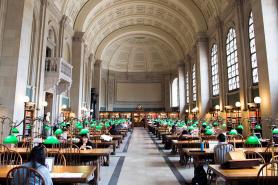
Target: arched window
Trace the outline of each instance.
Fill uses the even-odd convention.
[[[187,70],[186,75],[186,103],[189,103],[189,74]]]
[[[227,35],[226,44],[226,52],[227,62],[228,80],[228,90],[230,91],[238,89],[240,87],[239,80],[238,58],[237,52],[236,37],[236,33],[234,28],[230,28]]]
[[[171,90],[172,99],[171,97],[172,100],[172,107],[177,107],[179,106],[178,97],[178,78],[175,78],[172,83]]]
[[[195,64],[193,64],[192,69],[192,99],[195,103],[197,100],[197,94],[196,79],[196,69]]]
[[[211,73],[212,89],[212,95],[215,96],[219,95],[219,77],[218,60],[218,56],[217,45],[215,44],[214,43],[211,49]]]
[[[252,82],[253,84],[257,84],[259,81],[258,77],[258,73],[257,58],[256,53],[255,36],[254,28],[253,15],[251,11],[249,18],[249,38],[250,54],[251,67],[252,75]]]

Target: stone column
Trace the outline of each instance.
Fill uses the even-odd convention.
[[[72,63],[73,67],[72,74],[72,84],[70,96],[71,104],[72,111],[76,113],[76,116],[81,116],[82,99],[83,91],[83,83],[84,79],[83,78],[84,58],[84,48],[85,46],[83,38],[84,32],[76,32],[73,38],[72,49]]]
[[[15,121],[20,121],[23,119],[24,111],[24,105],[23,98],[25,94],[27,82],[28,68],[30,49],[33,14],[34,1],[28,0],[7,0],[5,5],[6,9],[5,14],[5,25],[1,25],[3,26],[1,37],[2,37],[2,49],[0,59],[0,103],[7,109],[8,115],[6,115],[10,117]]]
[[[183,61],[181,61],[178,65],[178,78],[179,100],[180,117],[181,118],[185,117],[184,116],[185,108],[185,73],[184,75],[185,69],[185,65]]]
[[[237,43],[238,50],[239,68],[240,87],[239,91],[241,106],[241,108],[245,109],[247,108],[248,98],[248,93],[247,74],[246,63],[250,61],[246,61],[246,57],[245,55],[246,49],[249,54],[249,50],[247,45],[246,47],[246,42],[245,42],[247,34],[244,28],[246,26],[243,24],[246,24],[242,18],[243,16],[244,18],[243,9],[244,5],[242,0],[237,0],[236,3],[237,26],[236,33],[238,45]]]
[[[209,109],[209,102],[210,98],[209,93],[209,78],[208,71],[209,73],[208,66],[209,61],[208,56],[208,42],[207,38],[204,33],[200,33],[197,40],[196,47],[197,56],[196,71],[197,92],[197,105],[199,109],[199,115],[200,117],[204,117],[206,113]]]
[[[47,27],[48,21],[48,14],[49,16],[48,9],[48,4],[47,0],[41,0],[40,13],[39,21],[37,22],[40,22],[39,28],[38,41],[38,47],[36,51],[35,52],[37,51],[37,77],[35,82],[36,84],[35,93],[35,97],[36,107],[40,109],[37,113],[38,116],[43,115],[44,111],[44,109],[41,104],[45,99],[44,83],[45,75],[45,62],[46,48],[48,32],[48,25]]]
[[[101,63],[102,61],[100,60],[96,60],[95,64],[94,65],[94,85],[95,91],[98,95],[96,107],[96,110],[94,110],[96,115],[96,118],[99,118],[100,103],[101,85]]]
[[[261,106],[261,115],[263,119],[269,117],[276,119],[278,118],[278,77],[277,73],[278,59],[278,54],[277,50],[278,46],[278,14],[277,10],[278,4],[277,0],[252,0],[252,7],[254,19],[256,45],[258,66],[259,78],[259,92],[262,99]],[[262,124],[263,128],[263,136],[265,137],[270,136],[270,130],[267,124]]]
[[[226,60],[225,58],[226,56],[226,52],[225,47],[226,49],[225,42],[226,42],[223,37],[223,23],[219,17],[217,17],[216,20],[217,33],[217,37],[218,43],[217,41],[218,56],[218,60],[219,78],[219,100],[220,110],[223,110],[225,105],[227,105],[226,98],[226,96],[225,96],[227,88],[227,84],[225,80],[225,75],[226,65],[224,64]]]
[[[165,111],[168,112],[171,110],[170,101],[171,97],[170,94],[171,96],[170,89],[171,89],[170,86],[170,74],[168,74],[164,76],[165,92],[164,103]]]

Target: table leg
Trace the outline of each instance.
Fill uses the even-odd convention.
[[[93,160],[93,165],[96,166],[96,169],[94,173],[94,179],[93,179],[95,183],[95,185],[98,185],[100,180],[100,159],[99,158],[101,157],[97,157],[97,158],[94,162]]]
[[[108,154],[106,157],[106,161],[104,162],[104,166],[109,166],[110,160],[110,156]]]

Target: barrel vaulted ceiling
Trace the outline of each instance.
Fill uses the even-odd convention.
[[[184,59],[184,55],[189,52],[191,48],[195,43],[196,35],[207,31],[209,22],[214,20],[226,6],[233,1],[221,0],[52,0],[60,11],[68,17],[75,31],[84,32],[84,39],[90,51],[95,54],[95,57],[103,61],[103,67],[118,71],[163,71],[173,69],[176,65],[176,63]]]

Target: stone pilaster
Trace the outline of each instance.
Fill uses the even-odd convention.
[[[0,103],[7,110],[8,114],[7,116],[11,117],[15,121],[20,121],[23,119],[24,109],[24,105],[23,98],[25,94],[27,82],[29,56],[30,52],[31,34],[33,14],[34,1],[26,0],[17,1],[17,0],[2,1],[6,3],[5,20],[5,24],[2,29],[3,33],[1,34],[2,40],[2,48],[0,59]]]
[[[197,57],[196,70],[196,80],[198,88],[197,89],[197,105],[199,109],[199,116],[201,117],[205,116],[206,113],[209,109],[209,99],[210,101],[209,92],[209,84],[208,65],[209,61],[208,54],[208,41],[206,36],[202,33],[201,32],[198,36],[196,46]]]
[[[259,78],[259,94],[262,99],[261,106],[261,115],[263,119],[270,117],[276,119],[278,118],[278,77],[277,73],[278,59],[278,54],[277,50],[278,46],[278,14],[277,10],[278,4],[277,0],[259,0],[255,1],[252,1],[252,8],[254,19],[255,32],[255,36],[258,66]],[[269,137],[270,133],[268,125],[263,123],[263,133],[264,137]]]
[[[97,118],[99,118],[100,103],[101,85],[101,65],[102,61],[98,59],[97,59],[94,65],[94,85],[95,91],[98,95],[97,99],[96,110],[94,110]],[[104,83],[103,85],[105,85]]]
[[[83,91],[83,84],[84,78],[83,80],[84,56],[84,48],[85,46],[83,38],[84,33],[82,32],[76,32],[73,38],[72,49],[72,63],[73,67],[72,74],[72,84],[70,96],[71,100],[71,105],[72,111],[76,113],[76,116],[81,116],[82,99]]]
[[[179,96],[179,103],[180,115],[181,119],[184,115],[185,109],[185,72],[184,74],[185,70],[185,66],[184,61],[180,61],[180,63],[178,65],[178,80],[179,84],[178,82]]]

